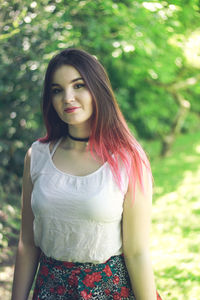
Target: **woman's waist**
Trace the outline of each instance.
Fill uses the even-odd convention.
[[[123,255],[122,251],[118,251],[118,253],[113,255],[107,255],[107,257],[105,260],[99,261],[86,261],[80,261],[79,258],[75,258],[72,260],[67,260],[55,259],[57,258],[47,256],[42,250],[40,258],[40,263],[43,263],[58,266],[63,266],[63,265],[67,268],[80,268],[82,267],[87,268],[92,267],[97,265],[100,266],[105,264],[109,262],[109,263],[116,259],[116,258],[120,259],[124,259],[124,255]]]

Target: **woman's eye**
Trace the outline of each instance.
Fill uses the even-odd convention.
[[[62,90],[58,89],[53,89],[52,92],[53,94],[57,94]]]
[[[78,83],[77,84],[76,83],[74,87],[75,89],[79,89],[86,86],[85,85],[84,83]]]

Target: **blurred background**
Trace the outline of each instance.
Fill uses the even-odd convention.
[[[151,161],[155,183],[152,219],[152,240],[151,247],[157,287],[164,300],[200,299],[200,267],[199,262],[200,228],[200,101],[200,4],[199,0],[152,1],[114,0],[82,0],[51,0],[32,1],[28,0],[0,0],[0,167],[0,299],[9,300],[13,271],[13,266],[20,225],[21,188],[24,156],[33,141],[45,134],[40,107],[44,75],[49,59],[59,51],[67,47],[79,47],[96,56],[107,70],[117,99],[132,132],[144,147]]]

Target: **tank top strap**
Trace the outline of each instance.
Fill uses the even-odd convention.
[[[52,158],[54,154],[62,139],[62,136],[54,145],[52,150],[51,152],[51,156]]]

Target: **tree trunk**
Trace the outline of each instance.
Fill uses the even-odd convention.
[[[164,84],[160,82],[151,80],[150,82],[155,85],[163,88],[172,95],[172,96],[179,108],[178,112],[173,123],[172,124],[169,134],[166,135],[161,137],[161,141],[162,145],[160,155],[162,156],[166,156],[170,154],[171,147],[173,143],[177,136],[181,131],[182,126],[185,120],[186,116],[190,109],[191,104],[188,100],[184,99],[184,98],[181,93],[181,89],[182,90],[188,89],[191,86],[195,85],[198,81],[200,79],[200,75],[195,76],[197,77],[192,77],[188,78],[185,80],[170,84]]]
[[[171,129],[170,133],[162,138],[162,144],[160,156],[168,156],[170,153],[171,147],[178,134],[180,133],[182,126],[189,111],[190,107],[190,102],[189,102],[183,98],[183,97],[179,92],[175,91],[171,91],[172,94],[175,100],[178,104],[179,105],[179,109],[172,126]]]

